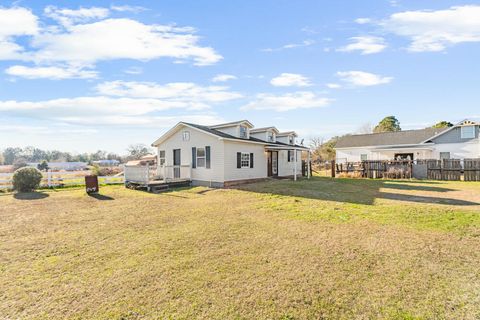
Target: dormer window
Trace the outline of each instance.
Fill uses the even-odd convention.
[[[293,145],[294,143],[294,137],[290,135],[288,138],[289,140],[288,139],[289,143],[289,144]]]
[[[269,131],[268,133],[267,131],[267,141],[270,142],[275,142],[275,133]]]
[[[245,139],[247,139],[248,138],[247,133],[247,127],[245,126],[240,126],[240,138]]]

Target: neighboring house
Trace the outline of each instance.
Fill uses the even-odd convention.
[[[88,164],[84,162],[48,162],[48,168],[53,171],[76,171],[85,170],[88,168]],[[37,168],[40,163],[27,163],[27,166]]]
[[[152,144],[158,151],[158,161],[159,167],[163,167],[163,173],[166,178],[178,179],[184,177],[189,177],[194,185],[203,185],[221,187],[268,177],[295,177],[301,173],[301,154],[303,150],[308,153],[309,149],[295,142],[297,135],[294,131],[280,132],[274,127],[260,128],[254,129],[252,124],[246,120],[210,126],[180,122]]]
[[[152,165],[156,165],[157,157],[156,155],[150,154],[148,155],[142,156],[140,159],[136,160],[131,160],[126,163],[127,166],[139,166]]]
[[[337,162],[356,162],[366,160],[419,159],[453,159],[480,158],[480,140],[479,135],[480,127],[480,123],[467,120],[465,120],[451,127],[447,128],[429,128],[418,130],[407,130],[403,131],[355,135],[351,135],[340,138],[336,145],[336,156]]]

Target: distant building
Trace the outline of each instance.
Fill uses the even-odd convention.
[[[69,171],[76,171],[85,170],[88,168],[88,164],[85,162],[48,162],[48,168],[53,171],[62,171],[60,170]],[[27,166],[37,168],[39,164],[40,163],[37,162],[33,163],[27,163]]]
[[[92,163],[101,167],[112,167],[117,166],[121,163],[117,160],[111,160],[105,159],[103,160],[93,161]]]
[[[126,163],[127,166],[133,166],[137,165],[141,166],[150,165],[156,165],[157,157],[156,155],[144,155],[146,156],[142,156],[139,160],[131,160]]]

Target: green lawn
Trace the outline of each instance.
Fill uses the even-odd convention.
[[[117,186],[101,187],[101,196],[89,197],[80,189],[51,190],[28,194],[0,194],[0,319],[303,319],[480,319],[480,183],[407,181],[385,181],[315,178],[309,181],[270,181],[227,189],[190,188],[156,195]]]

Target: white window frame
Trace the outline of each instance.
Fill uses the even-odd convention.
[[[360,154],[360,160],[363,161],[367,161],[368,159],[368,154]],[[366,159],[363,159],[364,158]]]
[[[270,142],[275,142],[275,133],[268,131],[267,134],[267,141]]]
[[[190,132],[188,131],[183,131],[182,134],[182,140],[185,141],[189,141],[190,139]]]
[[[290,162],[294,162],[295,160],[295,152],[297,151],[293,150],[289,150],[287,153],[287,157],[289,157],[288,161]]]
[[[159,165],[161,166],[165,165],[166,153],[166,151],[164,150],[159,150]],[[163,157],[162,155],[163,152]]]
[[[248,130],[246,126],[239,126],[239,137],[243,139],[247,139],[248,137]],[[244,134],[242,134],[242,130],[244,130]]]
[[[442,160],[445,159],[449,160],[447,159],[451,159],[451,153],[449,152],[440,152],[439,154],[439,158]],[[442,157],[442,153],[444,155],[448,154],[448,157]]]
[[[196,167],[199,168],[199,167],[204,168],[206,167],[206,149],[203,147],[199,147],[201,148],[196,148]],[[199,155],[199,151],[202,150],[203,150],[203,156]],[[202,163],[198,160],[202,160],[203,161],[203,165],[200,164]]]
[[[288,136],[289,142],[289,144],[294,145],[295,144],[295,140],[294,136]]]
[[[241,168],[250,168],[250,153],[246,153],[242,152],[241,155],[241,159],[240,164],[241,162]]]
[[[471,139],[475,138],[475,130],[476,130],[474,125],[470,125],[466,126],[462,126],[461,129],[461,138],[464,139]],[[466,131],[466,129],[472,130],[470,131]]]

